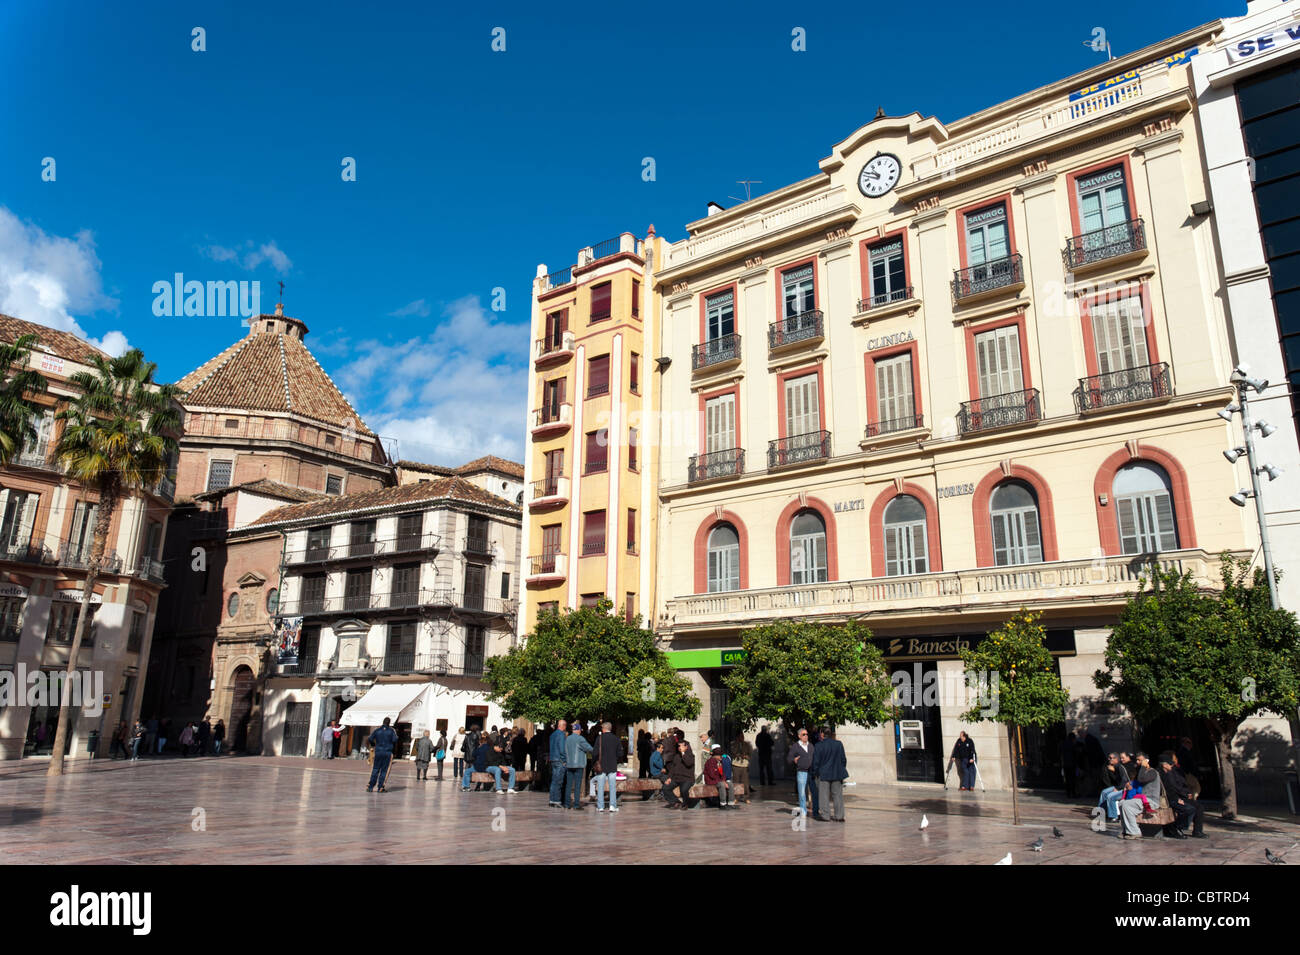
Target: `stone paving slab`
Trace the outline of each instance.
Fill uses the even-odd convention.
[[[1011,852],[1015,864],[1093,865],[1100,864],[1185,865],[1264,864],[1264,846],[1300,864],[1300,825],[1273,819],[1225,823],[1212,817],[1207,822],[1208,839],[1120,841],[1116,826],[1101,834],[1090,830],[1086,806],[1047,795],[1021,794],[1022,825],[1012,826],[1009,793],[961,793],[936,786],[846,786],[846,824],[809,821],[803,831],[792,826],[793,786],[756,787],[752,804],[727,813],[706,807],[684,812],[667,812],[660,801],[624,796],[618,814],[600,813],[584,794],[584,812],[548,808],[546,793],[461,793],[449,770],[444,781],[417,781],[411,764],[395,765],[385,794],[364,792],[368,769],[361,761],[239,757],[79,762],[63,778],[48,779],[44,762],[30,760],[0,765],[0,863],[51,864],[459,864],[607,863],[630,864],[991,864]],[[1044,850],[1032,853],[1028,844],[1042,835]],[[1060,840],[1050,836],[1054,824],[1065,834]],[[919,830],[923,812],[931,825]],[[194,831],[197,814],[206,828]]]

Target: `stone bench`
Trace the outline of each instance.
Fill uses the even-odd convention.
[[[471,781],[474,783],[485,783],[495,785],[496,781],[494,776],[489,772],[478,772],[476,771],[471,774]],[[516,785],[524,784],[532,782],[535,775],[533,771],[525,770],[515,772]],[[502,783],[508,783],[508,773],[503,767],[502,772]]]

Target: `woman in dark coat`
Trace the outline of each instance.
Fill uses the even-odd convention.
[[[975,782],[975,762],[976,754],[973,742],[964,730],[959,732],[959,736],[952,751],[951,757],[956,763],[959,770],[960,787],[961,791],[973,791]]]

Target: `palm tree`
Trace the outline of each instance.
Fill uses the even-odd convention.
[[[12,343],[0,343],[0,465],[8,464],[26,444],[38,437],[33,420],[41,411],[27,396],[41,394],[46,390],[47,381],[40,373],[29,367],[30,352],[38,337],[33,334],[25,334]]]
[[[69,683],[75,677],[77,658],[89,624],[89,608],[94,586],[102,566],[113,516],[120,501],[135,491],[154,486],[162,477],[178,446],[175,436],[182,427],[174,385],[158,385],[152,380],[157,365],[146,361],[141,350],[134,349],[117,358],[93,357],[94,372],[78,372],[69,380],[81,393],[57,417],[66,423],[55,453],[70,479],[98,491],[98,507],[78,618],[66,668]],[[61,701],[49,775],[61,775],[70,710],[67,699]]]

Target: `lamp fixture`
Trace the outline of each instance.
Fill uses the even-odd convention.
[[[1259,431],[1262,437],[1266,438],[1272,435],[1278,429],[1274,426],[1264,421],[1260,421],[1255,423],[1254,427]]]
[[[1267,474],[1270,482],[1277,479],[1283,471],[1270,463],[1267,463],[1255,469],[1257,473]]]
[[[1223,420],[1231,422],[1233,415],[1241,410],[1239,405],[1234,403],[1228,405],[1217,413],[1217,416],[1223,419]]]
[[[1244,508],[1248,499],[1254,496],[1252,491],[1243,487],[1242,489],[1230,496],[1229,500],[1237,506]]]
[[[1246,454],[1246,449],[1242,447],[1232,449],[1223,451],[1222,453],[1229,463],[1235,463],[1238,459],[1240,457]]]

